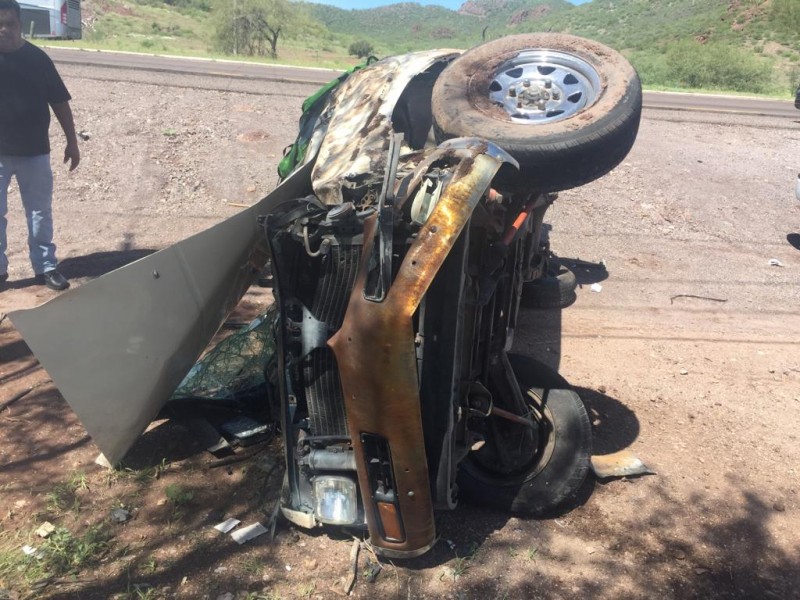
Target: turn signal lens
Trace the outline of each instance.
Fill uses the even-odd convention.
[[[383,502],[376,502],[385,538],[389,541],[400,542],[404,541],[403,527],[395,505],[391,503]]]

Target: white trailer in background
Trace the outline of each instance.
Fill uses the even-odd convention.
[[[26,0],[20,3],[23,35],[38,38],[63,39],[81,39],[81,13],[80,0]]]

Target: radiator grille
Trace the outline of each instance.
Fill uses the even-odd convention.
[[[312,435],[347,436],[348,432],[341,385],[335,358],[331,350],[327,347],[313,350],[304,369],[305,389]],[[338,330],[342,324],[351,291],[356,279],[361,253],[361,246],[332,246],[331,251],[327,258],[315,293],[311,311],[315,318],[328,324],[333,332]]]

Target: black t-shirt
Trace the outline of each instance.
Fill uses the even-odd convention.
[[[69,101],[71,97],[51,60],[44,51],[26,41],[20,49],[7,53],[0,52],[0,155],[33,156],[50,153],[49,134],[50,114],[49,105]]]

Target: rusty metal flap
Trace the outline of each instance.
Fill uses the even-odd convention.
[[[487,142],[473,141],[472,156],[465,156],[454,170],[454,176],[436,207],[407,253],[383,303],[370,301],[364,295],[370,252],[375,237],[376,219],[371,217],[365,228],[366,243],[358,280],[353,288],[342,327],[328,342],[335,354],[340,371],[349,428],[356,457],[358,477],[372,545],[386,556],[411,557],[427,550],[435,541],[432,501],[424,445],[412,316],[502,161],[483,153],[487,151]],[[374,434],[387,440],[391,453],[397,497],[407,539],[396,541],[382,535],[377,505],[372,499],[365,452],[361,439],[363,433]]]

